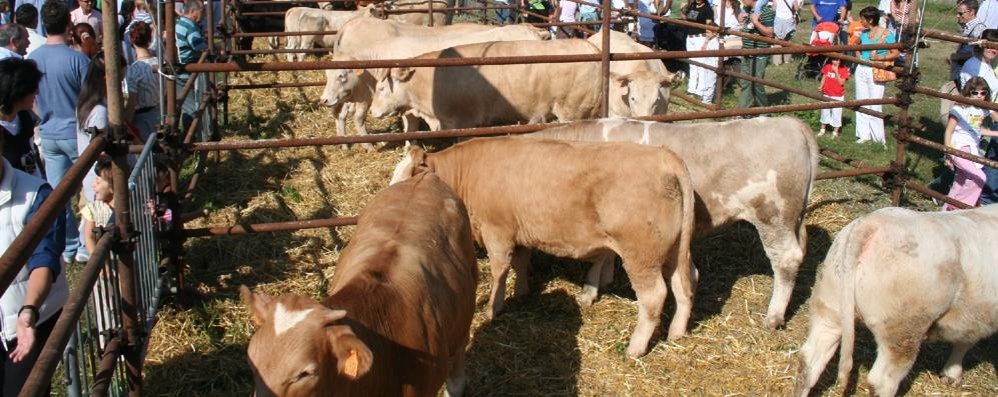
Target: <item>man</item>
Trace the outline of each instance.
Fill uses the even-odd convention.
[[[958,24],[962,27],[961,35],[968,38],[976,39],[980,39],[983,32],[987,27],[982,19],[978,17],[977,13],[979,6],[978,0],[963,0],[957,6],[956,11]],[[955,82],[957,88],[960,88],[959,79],[959,73],[964,62],[968,59],[973,56],[973,46],[966,44],[960,44],[955,52],[950,55],[948,62],[950,65],[950,80]]]
[[[748,33],[757,34],[769,37],[774,37],[774,30],[775,12],[771,6],[765,5],[759,14],[753,13],[741,31]],[[768,106],[768,99],[764,85],[751,82],[744,80],[740,80],[741,92],[738,103],[738,108],[763,107]],[[746,56],[742,66],[742,73],[748,74],[763,79],[769,56]],[[770,44],[761,41],[745,38],[743,42],[743,49],[769,48]],[[742,0],[743,7],[750,9],[755,5],[756,0]]]
[[[201,32],[198,24],[203,17],[203,4],[199,1],[186,1],[183,10],[177,20],[175,29],[176,41],[179,57],[178,61],[182,65],[197,63],[203,51],[207,50],[208,44]],[[182,124],[185,131],[190,121],[196,114],[201,95],[206,90],[203,77],[200,75],[193,91],[186,97],[182,106],[182,111],[184,120]],[[190,77],[189,73],[180,73],[176,80],[178,95],[183,89]],[[201,123],[203,127],[207,123]]]
[[[41,9],[44,2],[44,0],[17,0],[16,2],[18,10],[22,5],[32,5],[39,13]],[[47,36],[44,25],[38,25],[38,33],[43,36]]]
[[[826,22],[836,22],[840,23],[845,20],[846,12],[846,4],[845,0],[814,0],[810,8],[811,12],[815,18],[812,21],[812,28],[819,23]],[[784,1],[782,0],[773,0],[776,1]]]
[[[10,23],[5,25],[0,26],[0,53],[0,59],[12,58],[16,58],[20,59],[27,54],[27,48],[29,44],[28,33],[24,27],[15,23]]]
[[[103,34],[101,13],[93,8],[93,2],[96,0],[78,0],[79,7],[71,12],[71,18],[73,25],[81,23],[89,23],[97,34],[97,41],[100,42]]]
[[[15,10],[15,19],[16,23],[23,26],[27,29],[28,33],[29,44],[26,51],[28,55],[44,44],[46,40],[44,36],[38,32],[38,10],[33,4],[22,4]]]
[[[570,0],[562,0],[557,3],[553,18],[559,22],[569,23],[573,23],[577,21],[577,17],[576,15],[579,4]],[[576,30],[576,26],[573,25],[569,26],[557,26],[556,33],[557,38],[580,38],[579,32]]]
[[[978,17],[982,20],[988,29],[998,29],[998,0],[984,0],[979,2],[979,6],[977,12]]]
[[[57,220],[45,234],[13,281],[0,298],[0,324],[3,339],[0,361],[2,392],[4,396],[18,395],[54,326],[68,295],[68,288],[59,260],[59,253],[63,251],[63,239],[64,233],[62,220]],[[0,158],[0,233],[0,250],[6,251],[39,209],[52,190],[44,181],[16,169],[5,158]],[[35,80],[42,78],[34,65],[29,61],[8,59],[0,62],[0,74],[22,74],[16,70],[30,67],[35,75]],[[5,144],[4,134],[0,134],[0,152]],[[6,91],[12,87],[0,87]]]
[[[48,1],[42,8],[42,21],[49,34],[44,45],[32,52],[29,58],[36,62],[43,75],[36,100],[40,118],[39,132],[40,132],[42,156],[45,162],[46,177],[50,185],[56,187],[69,167],[78,159],[77,138],[76,104],[90,63],[88,58],[81,53],[70,48],[67,43],[70,21],[70,13],[67,5],[60,1]],[[66,210],[65,249],[62,257],[67,262],[72,262],[79,246],[77,224],[70,208]]]
[[[796,30],[798,19],[797,13],[801,6],[803,0],[772,0],[772,6],[775,12],[774,29],[775,38],[788,41],[791,39]],[[775,54],[772,58],[773,64],[778,65],[791,62],[793,54]],[[757,13],[761,13],[761,8],[757,4],[755,8]],[[845,13],[841,12],[840,18],[845,18]]]

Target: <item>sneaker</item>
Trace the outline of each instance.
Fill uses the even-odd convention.
[[[865,143],[871,141],[868,139],[861,139],[863,138],[856,140],[856,143],[860,144]]]
[[[75,261],[79,263],[84,263],[88,262],[89,258],[88,254],[82,252],[78,252],[75,256]]]
[[[826,131],[824,130],[820,130],[818,134],[816,135],[818,136],[822,136],[826,134]]]
[[[74,254],[68,254],[64,253],[62,256],[62,261],[66,264],[70,264],[74,262]]]

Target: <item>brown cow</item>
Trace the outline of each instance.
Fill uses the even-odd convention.
[[[378,193],[361,213],[354,238],[342,253],[330,286],[330,295],[321,303],[296,295],[273,297],[241,287],[241,297],[250,310],[257,329],[248,346],[248,358],[253,369],[257,396],[435,396],[446,377],[447,387],[445,395],[461,395],[465,385],[464,356],[475,306],[477,269],[467,212],[460,199],[432,173],[426,173],[404,183],[389,187]]]
[[[588,260],[614,253],[621,256],[638,301],[638,320],[627,350],[631,358],[646,354],[649,341],[659,322],[668,289],[663,275],[669,279],[676,297],[677,307],[669,329],[669,339],[683,336],[691,313],[695,279],[689,252],[693,223],[693,194],[689,175],[683,162],[670,150],[627,143],[591,143],[515,138],[480,138],[461,143],[437,153],[428,154],[417,148],[411,149],[395,170],[392,183],[405,180],[425,170],[432,170],[462,198],[468,207],[476,242],[487,250],[493,279],[487,314],[492,317],[503,309],[506,277],[511,266],[526,280],[529,249],[538,249],[557,256]],[[525,284],[517,283],[516,292],[525,291]]]

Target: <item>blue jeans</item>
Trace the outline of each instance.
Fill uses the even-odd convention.
[[[45,163],[47,182],[54,188],[58,185],[69,168],[78,159],[77,139],[49,139],[41,138],[41,155]],[[79,246],[79,235],[78,226],[71,205],[67,205],[64,216],[66,221],[66,235],[65,246],[63,256],[74,256]]]
[[[512,9],[495,9],[495,16],[497,24],[510,24],[514,22],[512,16]],[[505,3],[496,1],[493,5],[500,6],[507,6],[511,4]]]

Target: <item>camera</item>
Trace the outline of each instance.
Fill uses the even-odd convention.
[[[37,166],[35,158],[31,153],[27,153],[22,155],[20,159],[21,165],[24,171],[32,175],[35,171]]]

